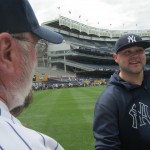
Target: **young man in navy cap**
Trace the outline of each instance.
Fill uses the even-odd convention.
[[[0,25],[0,136],[1,134],[0,143],[0,150],[30,150],[63,150],[62,146],[53,139],[43,134],[30,129],[23,126],[18,119],[11,115],[10,111],[17,107],[24,105],[25,99],[30,93],[31,88],[32,84],[32,77],[34,69],[36,62],[36,47],[40,39],[44,39],[52,43],[58,44],[63,41],[63,37],[57,33],[44,28],[40,26],[28,1],[26,0],[0,0],[0,16],[1,20]]]
[[[100,96],[95,106],[94,118],[93,129],[94,136],[96,140],[95,149],[98,150],[150,150],[150,71],[145,68],[146,60],[145,49],[150,47],[150,43],[147,41],[143,41],[138,35],[132,34],[126,34],[119,38],[115,45],[115,52],[113,56],[116,63],[118,63],[120,70],[112,75],[105,90]]]

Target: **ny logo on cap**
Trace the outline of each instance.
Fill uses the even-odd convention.
[[[136,42],[135,36],[131,35],[133,36],[128,36],[128,43],[131,43]]]

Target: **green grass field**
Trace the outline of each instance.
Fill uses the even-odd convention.
[[[56,89],[52,90],[38,91],[34,92],[34,100],[30,106],[19,116],[19,119],[26,125],[31,128],[48,135],[55,139],[67,150],[94,150],[94,140],[92,131],[92,127],[94,107],[96,101],[101,92],[104,90],[105,86],[98,86],[100,87],[72,88]]]

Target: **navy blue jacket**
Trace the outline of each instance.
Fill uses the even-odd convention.
[[[137,85],[134,85],[122,80],[119,76],[118,73],[114,73],[111,77],[106,88],[99,98],[95,106],[93,129],[94,136],[96,140],[95,149],[98,150],[150,150],[150,71],[146,70],[148,71],[144,71],[144,78],[143,82],[141,86]]]

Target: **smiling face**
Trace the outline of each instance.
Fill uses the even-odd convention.
[[[141,47],[136,46],[132,46],[134,47],[131,47],[114,54],[114,58],[115,62],[119,64],[120,68],[120,71],[121,73],[126,75],[127,76],[134,75],[138,75],[142,73],[143,73],[143,69],[146,63],[146,60],[145,49]]]

